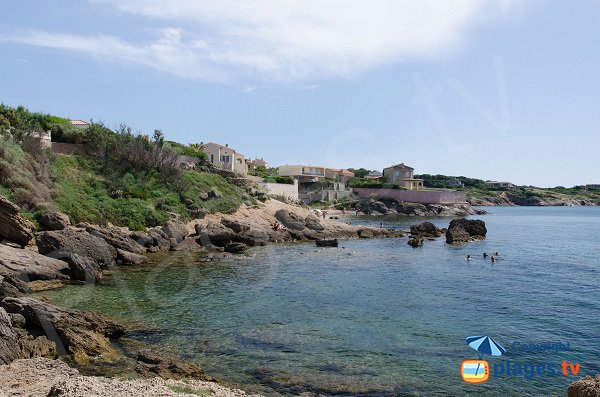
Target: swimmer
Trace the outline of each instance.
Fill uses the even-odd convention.
[[[471,261],[471,256],[469,255],[467,255],[466,259],[467,261]]]
[[[484,252],[483,255],[484,260],[486,257],[487,259],[488,254]]]
[[[495,256],[491,256],[491,262],[493,263],[497,261],[495,260],[497,260]]]

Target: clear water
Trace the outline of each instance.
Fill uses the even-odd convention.
[[[395,396],[412,395],[480,395],[485,396],[564,395],[573,376],[493,378],[479,386],[462,382],[459,369],[462,359],[478,359],[478,353],[465,345],[465,336],[488,334],[509,350],[504,357],[487,359],[492,366],[505,360],[524,363],[580,363],[579,376],[600,373],[600,241],[600,208],[514,208],[487,208],[492,214],[483,217],[488,227],[488,240],[455,247],[445,245],[444,238],[426,242],[424,248],[410,248],[404,239],[345,240],[339,248],[317,248],[310,244],[269,246],[253,249],[251,258],[225,263],[201,263],[190,253],[175,253],[142,269],[117,270],[107,285],[93,287],[73,286],[46,294],[56,303],[115,315],[135,317],[160,330],[157,334],[132,336],[175,347],[186,357],[196,360],[212,375],[224,381],[273,396],[312,391],[330,395]],[[513,342],[570,342],[568,352],[535,354],[512,351]],[[383,218],[385,225],[405,229],[422,218]],[[502,254],[496,265],[480,257],[483,252]],[[378,224],[382,218],[361,218],[358,222]],[[447,226],[449,218],[431,220],[441,226]],[[469,264],[465,259],[467,253],[475,258]]]

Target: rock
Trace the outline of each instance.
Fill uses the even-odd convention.
[[[320,247],[338,247],[338,240],[334,238],[335,239],[318,239],[314,241],[316,241],[316,245]]]
[[[420,235],[426,237],[438,237],[442,236],[442,231],[435,226],[435,225],[430,222],[424,222],[415,225],[411,225],[410,230],[411,235],[415,236]]]
[[[212,189],[208,194],[208,196],[213,198],[220,199],[222,196],[222,194],[217,190]]]
[[[143,254],[146,250],[143,246],[139,244],[133,239],[129,237],[129,233],[116,228],[103,228],[95,226],[87,226],[86,231],[93,236],[101,238],[114,248],[118,250],[128,251],[137,254]]]
[[[91,258],[72,253],[68,253],[61,250],[57,250],[49,254],[50,257],[66,262],[69,266],[69,270],[67,273],[72,280],[83,281],[93,284],[101,279],[101,270],[99,265]]]
[[[116,358],[119,354],[107,338],[121,336],[124,332],[124,328],[102,316],[93,313],[59,308],[49,304],[34,299],[26,296],[17,298],[5,298],[0,304],[8,313],[14,313],[22,315],[26,321],[27,331],[33,335],[46,334],[52,341],[56,343],[59,354],[71,354],[76,362],[85,362],[94,357],[102,357],[107,359]]]
[[[10,275],[14,275],[22,279],[35,280],[68,279],[68,264],[59,260],[47,257],[27,249],[21,249],[9,247],[5,245],[0,245],[0,274]]]
[[[10,201],[3,196],[0,195],[0,240],[6,239],[5,240],[16,243],[22,247],[26,246],[32,239],[34,235],[35,226],[31,222],[20,215],[20,207]]]
[[[365,228],[363,229],[359,229],[357,233],[359,237],[364,239],[373,238],[374,236],[373,230]]]
[[[293,230],[302,231],[305,227],[305,221],[300,217],[296,214],[290,211],[283,209],[278,209],[275,214],[275,218],[288,229]]]
[[[189,234],[186,226],[183,222],[179,221],[168,221],[162,228],[162,230],[169,240],[171,238],[175,239],[178,244],[185,239]]]
[[[446,234],[446,240],[448,244],[467,242],[473,240],[480,240],[485,239],[487,232],[484,220],[470,220],[462,218],[460,219],[455,219],[451,221]]]
[[[310,215],[305,218],[305,224],[308,229],[319,231],[324,230],[324,228],[320,221],[317,217],[313,215]]]
[[[146,256],[127,251],[122,250],[117,248],[117,258],[122,264],[127,265],[138,265],[146,263],[148,259]]]
[[[229,220],[224,218],[222,219],[221,220],[221,224],[226,227],[232,230],[236,233],[240,233],[246,231],[250,229],[250,226],[248,225],[235,220]]]
[[[159,228],[153,228],[148,230],[148,234],[154,241],[153,245],[158,248],[159,251],[167,251],[171,248],[171,243],[165,233]]]
[[[152,247],[156,244],[155,243],[154,239],[147,233],[146,232],[134,231],[129,234],[129,237],[143,247],[148,248]]]
[[[29,288],[27,286],[23,281],[19,279],[17,275],[0,275],[0,301],[7,297],[18,297],[23,296],[29,292]]]
[[[39,357],[30,359],[20,359],[13,361],[10,365],[0,366],[0,395],[2,395],[2,391],[7,392],[9,396],[46,397],[52,386],[59,382],[74,378],[78,375],[78,371],[69,367],[67,364],[60,360]],[[94,394],[88,389],[86,395],[91,397]]]
[[[59,280],[38,280],[27,283],[27,287],[33,292],[41,292],[51,290],[55,290],[64,287],[63,281]]]
[[[72,228],[68,228],[58,231],[51,231],[39,233],[36,238],[36,242],[40,253],[46,255],[55,251],[59,251],[70,254],[77,254],[83,257],[88,257],[95,261],[97,265],[102,268],[115,264],[116,250],[103,239],[92,235],[81,229]]]
[[[245,244],[240,242],[230,242],[232,243],[227,243],[224,248],[225,253],[226,252],[233,253],[240,253],[245,251],[249,247]]]
[[[203,192],[199,194],[199,198],[204,201],[208,200],[210,198],[208,193],[204,192]]]
[[[250,229],[243,232],[233,237],[233,241],[243,243],[249,246],[262,246],[266,245],[269,239],[269,235],[265,232],[258,229]]]
[[[41,356],[53,358],[56,357],[56,345],[43,336],[39,336],[35,337],[28,334],[25,330],[17,326],[23,324],[17,316],[11,315],[3,308],[0,307],[0,364],[8,364],[17,359],[22,358],[40,357]],[[18,320],[13,324],[13,318]]]
[[[206,227],[200,230],[199,238],[201,245],[205,246],[209,244],[220,246],[224,246],[228,243],[234,240],[236,233],[231,229],[219,223],[209,223]]]
[[[408,240],[407,244],[412,246],[414,248],[420,247],[422,246],[424,242],[424,238],[421,236],[416,236]]]
[[[197,379],[207,381],[215,381],[215,379],[206,374],[199,366],[191,362],[179,359],[171,355],[157,352],[149,349],[141,349],[137,354],[138,361],[134,368],[137,373],[145,377],[149,377],[153,378],[158,376],[164,379]]]
[[[49,212],[39,217],[38,222],[43,229],[43,230],[50,231],[61,230],[66,228],[70,226],[71,224],[69,216],[60,212]]]
[[[567,390],[567,397],[600,397],[600,375],[597,375],[594,377],[588,375],[570,384]]]

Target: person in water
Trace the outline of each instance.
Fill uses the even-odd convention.
[[[496,262],[496,257],[495,256],[491,256],[491,261],[492,263]]]
[[[484,252],[483,255],[484,260],[486,257],[487,259],[488,254]]]
[[[499,254],[498,252],[495,252],[495,255],[496,257],[500,255]]]
[[[381,221],[379,227],[380,228],[382,229],[383,228],[383,224]]]
[[[467,261],[471,261],[471,256],[469,255],[467,255],[466,259]]]

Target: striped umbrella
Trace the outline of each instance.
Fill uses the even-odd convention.
[[[506,353],[506,349],[496,342],[489,336],[472,336],[466,338],[467,344],[472,348],[480,352],[482,356],[484,354],[494,356],[500,356],[505,353]]]

